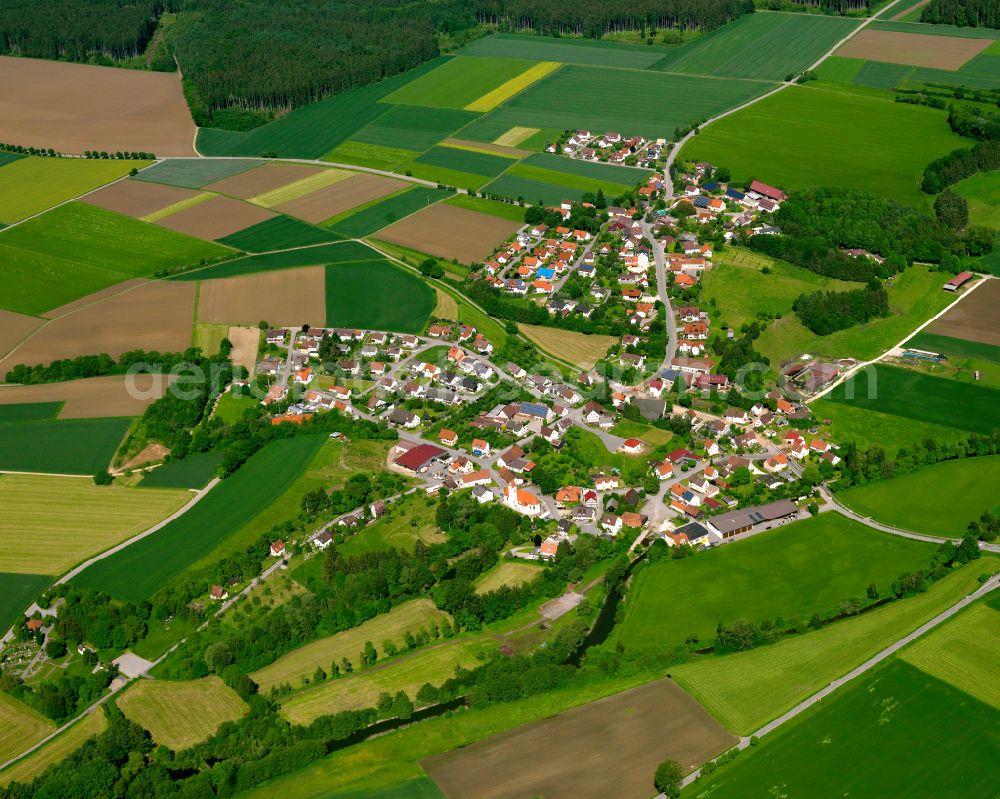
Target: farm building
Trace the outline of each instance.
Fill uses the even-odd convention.
[[[790,500],[785,499],[763,505],[745,508],[733,511],[713,517],[707,520],[707,524],[710,530],[726,539],[751,530],[755,525],[765,523],[794,518],[798,512],[796,505]]]
[[[963,271],[945,283],[943,289],[947,291],[956,291],[964,284],[973,277],[973,273],[968,271]]]
[[[411,448],[397,458],[394,462],[396,466],[415,475],[425,471],[434,463],[448,457],[446,451],[432,444],[421,444]]]

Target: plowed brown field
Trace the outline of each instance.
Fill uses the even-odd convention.
[[[495,246],[521,227],[521,223],[439,203],[399,221],[379,232],[377,237],[388,242],[399,244],[421,252],[446,258],[457,258],[460,262],[469,264],[480,261],[489,256]]]
[[[158,220],[155,224],[195,237],[210,240],[219,239],[276,216],[266,209],[227,197],[217,196]]]
[[[304,164],[272,162],[210,184],[203,189],[244,199],[249,199],[321,172],[322,168]]]
[[[159,156],[195,156],[193,144],[196,129],[183,95],[179,75],[23,58],[0,57],[0,141],[30,144],[71,153],[82,153],[87,150],[152,152]]]
[[[127,179],[112,184],[82,198],[83,202],[136,218],[141,218],[174,204],[196,196],[200,192],[156,183]]]
[[[0,309],[0,357],[2,357],[16,346],[26,336],[39,326],[44,320]]]
[[[1000,280],[993,279],[980,286],[969,296],[965,298],[943,316],[931,325],[929,331],[933,333],[963,339],[1000,346],[1000,314],[997,309],[1000,308]]]
[[[37,385],[20,385],[0,386],[0,404],[40,403],[61,401],[65,403],[57,418],[87,418],[136,416],[142,414],[146,407],[161,396],[173,378],[165,375],[138,374],[133,376],[113,376],[90,378],[74,381]]]
[[[264,272],[230,278],[202,281],[200,285],[198,316],[200,322],[255,325],[263,319],[273,325],[299,325],[307,323],[313,326],[324,326],[326,321],[325,267],[319,266]]]
[[[336,183],[278,206],[274,209],[300,218],[312,223],[319,223],[358,206],[380,198],[406,187],[405,182],[373,174],[359,174]]]
[[[867,29],[858,33],[837,50],[834,55],[891,63],[950,70],[957,70],[993,43],[992,39],[978,39]]]

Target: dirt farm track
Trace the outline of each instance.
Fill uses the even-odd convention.
[[[654,794],[652,776],[660,762],[669,757],[677,760],[688,772],[736,742],[693,698],[667,678],[569,710],[549,719],[515,729],[462,748],[422,760],[421,764],[449,799],[523,799],[530,796],[543,796],[547,799],[647,799]]]
[[[159,156],[194,156],[193,142],[196,129],[183,96],[179,75],[0,56],[0,141],[30,144],[40,142],[61,152],[78,153],[91,150],[152,152]]]

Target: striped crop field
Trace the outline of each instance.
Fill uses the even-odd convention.
[[[560,62],[543,61],[530,68],[521,74],[509,80],[465,106],[465,110],[480,112],[489,111],[506,101],[532,84],[546,76],[560,66]]]
[[[298,198],[351,177],[357,173],[335,168],[324,168],[323,171],[254,197],[250,201],[261,206],[271,208]]]

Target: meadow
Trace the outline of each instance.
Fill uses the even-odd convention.
[[[746,14],[678,48],[650,67],[657,70],[724,77],[751,78],[780,81],[790,74],[797,74],[807,68],[858,25],[858,20],[848,18],[776,12]]]
[[[439,531],[436,521],[436,503],[418,492],[387,505],[386,515],[373,524],[357,532],[339,546],[339,551],[346,557],[358,556],[366,552],[383,551],[393,548],[402,549],[412,552],[418,540],[428,545],[443,542],[446,537]]]
[[[341,163],[391,171],[395,171],[401,165],[418,155],[418,151],[399,147],[394,147],[348,140],[339,145],[324,156],[324,160],[335,163]]]
[[[968,202],[970,223],[989,226],[995,228],[1000,227],[1000,173],[993,171],[979,173],[962,181],[951,188],[966,198]]]
[[[161,269],[195,263],[202,259],[223,256],[228,250],[216,244],[202,241],[83,203],[69,203],[0,233],[0,257],[5,265],[6,282],[3,304],[12,310],[33,314],[38,314],[130,278],[151,274]]]
[[[215,732],[223,722],[236,721],[248,713],[249,707],[219,677],[212,675],[201,679],[176,682],[146,679],[136,681],[117,700],[116,704],[125,716],[148,731],[156,743],[180,751],[203,741]]]
[[[856,408],[866,409],[968,431],[987,434],[1000,427],[1000,390],[928,375],[917,371],[879,364],[860,372],[851,379],[833,389],[826,397],[830,401],[848,404]]]
[[[993,559],[980,559],[962,567],[933,585],[924,593],[898,601],[856,617],[837,622],[813,632],[784,639],[780,642],[741,653],[700,659],[671,668],[675,680],[705,706],[727,729],[740,734],[749,734],[918,627],[979,587],[979,575],[992,573],[997,567]]]
[[[851,488],[837,495],[838,500],[860,514],[902,529],[959,538],[963,535],[969,522],[977,520],[985,510],[995,511],[1000,505],[997,488],[1000,483],[1000,456],[995,455],[942,462],[926,466],[915,472],[903,476]],[[961,503],[941,503],[940,486],[961,486]]]
[[[341,263],[326,266],[326,281],[327,325],[415,333],[422,330],[436,302],[434,291],[417,276],[384,260],[355,263]]]
[[[131,424],[131,418],[110,418],[46,420],[30,422],[0,423],[0,469],[8,471],[43,472],[57,474],[71,474],[90,475],[107,468]]]
[[[893,95],[859,91],[833,84],[794,86],[708,126],[685,146],[680,156],[687,160],[705,160],[730,169],[735,183],[755,178],[789,189],[829,186],[858,189],[885,196],[916,207],[929,206],[929,201],[918,189],[923,170],[929,162],[969,142],[948,129],[945,111],[893,102]]]
[[[249,396],[239,396],[230,391],[223,395],[220,399],[215,411],[214,416],[227,423],[231,424],[243,418],[245,411],[258,405],[258,400]]]
[[[404,603],[353,628],[313,642],[290,652],[271,664],[249,675],[265,693],[277,686],[288,684],[294,689],[300,688],[310,680],[318,666],[328,673],[333,662],[340,664],[344,657],[351,661],[357,672],[363,668],[361,654],[366,642],[372,642],[381,658],[386,657],[384,643],[389,640],[405,653],[404,634],[408,632],[415,634],[421,629],[427,630],[444,620],[451,622],[450,616],[436,608],[431,600],[424,598]]]
[[[326,223],[335,233],[346,237],[359,238],[368,236],[450,195],[450,192],[423,186],[416,186],[353,210],[342,216]]]
[[[745,541],[706,552],[685,560],[665,559],[638,571],[629,590],[624,616],[609,638],[609,644],[634,648],[651,648],[665,651],[695,634],[703,646],[711,644],[718,624],[744,619],[755,623],[782,618],[786,629],[808,621],[815,612],[824,617],[838,613],[842,601],[862,597],[872,582],[883,592],[903,573],[928,567],[935,547],[874,531],[837,513],[832,512],[763,533]]]
[[[0,692],[0,764],[16,756],[54,730],[56,726],[41,714],[13,697]]]
[[[602,40],[565,37],[557,38],[535,35],[495,34],[472,41],[460,51],[460,55],[487,57],[509,56],[540,61],[549,61],[589,65],[641,69],[649,67],[662,58],[670,49],[665,47],[628,44]]]
[[[147,599],[191,564],[210,552],[237,531],[244,523],[274,502],[299,475],[325,440],[325,436],[301,436],[271,443],[253,456],[233,475],[222,482],[189,511],[154,534],[91,566],[75,578],[74,582],[82,586],[104,591],[118,598],[136,602]]]
[[[158,162],[140,171],[134,179],[158,183],[185,188],[198,189],[224,179],[260,166],[266,162],[257,159],[219,158],[196,158],[194,159],[170,159]]]
[[[379,255],[370,248],[360,242],[345,241],[265,254],[247,256],[180,274],[171,279],[184,281],[203,280],[211,280],[246,275],[258,272],[271,271],[307,266],[380,259]]]
[[[472,58],[458,55],[448,60],[433,70],[410,82],[384,98],[385,103],[462,109],[531,68],[535,63],[521,58],[495,57]]]
[[[987,765],[996,761],[1000,712],[899,660],[894,660],[851,683],[773,735],[764,738],[760,746],[706,780],[696,783],[683,793],[685,799],[733,799],[751,796],[904,796],[923,799],[996,795],[995,770]]]
[[[464,194],[457,194],[444,201],[448,205],[495,216],[515,222],[523,223],[525,210],[522,206],[518,205],[480,197],[474,197]]]
[[[412,655],[388,662],[381,668],[377,666],[324,682],[297,693],[282,701],[280,714],[291,723],[307,725],[319,717],[349,710],[357,710],[375,706],[382,692],[393,694],[403,690],[414,702],[416,693],[425,683],[438,686],[453,677],[457,668],[472,668],[480,663],[473,653],[477,645],[456,641],[443,644],[437,648],[426,648]]]
[[[147,529],[179,509],[191,496],[186,490],[166,489],[144,491],[120,486],[95,486],[91,480],[72,477],[9,474],[0,476],[0,503],[5,511],[0,520],[0,538],[21,540],[19,546],[0,553],[0,571],[58,575],[68,571],[75,564]],[[37,511],[42,505],[47,509],[43,515]]]
[[[414,69],[373,84],[341,93],[317,102],[302,106],[272,122],[248,132],[240,132],[203,128],[198,131],[197,146],[202,155],[259,157],[263,152],[274,153],[276,157],[320,158],[342,142],[350,138],[360,129],[387,112],[387,105],[377,102],[397,89],[431,71],[444,62],[445,58],[433,59]]]
[[[574,65],[562,68],[527,89],[462,131],[463,138],[489,142],[496,138],[498,129],[506,130],[518,126],[549,129],[583,129],[619,131],[624,135],[642,134],[648,138],[670,137],[677,126],[685,127],[764,93],[773,84],[745,79],[731,81],[705,77]]]
[[[6,769],[0,772],[0,787],[5,787],[14,781],[28,784],[49,766],[63,760],[66,756],[80,748],[89,738],[103,732],[107,725],[107,718],[103,709],[99,708],[74,725],[37,751]]]
[[[184,488],[188,489],[201,488],[210,480],[223,457],[224,449],[210,452],[191,455],[182,460],[173,460],[151,470],[141,481],[141,488]]]
[[[39,213],[57,204],[91,191],[105,184],[126,176],[132,168],[140,168],[150,162],[25,157],[5,164],[0,182],[0,223],[8,225]]]
[[[476,581],[475,590],[477,594],[485,594],[499,589],[506,586],[511,587],[517,587],[536,579],[541,573],[540,567],[536,564],[528,562],[515,562],[505,561],[485,573]]]
[[[281,215],[257,224],[219,240],[219,242],[233,248],[253,253],[259,253],[331,242],[338,240],[338,236],[330,232],[285,215]]]
[[[29,574],[0,572],[0,636],[19,618],[23,618],[22,613],[38,595],[52,580],[53,576]]]

